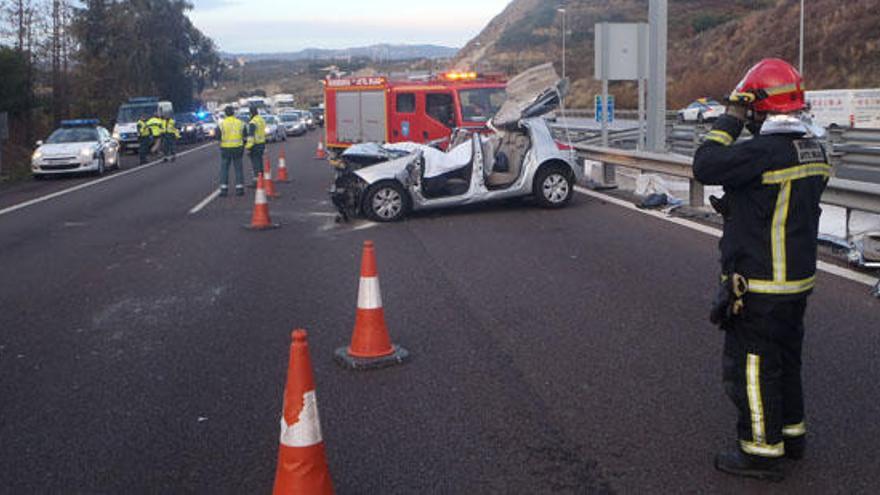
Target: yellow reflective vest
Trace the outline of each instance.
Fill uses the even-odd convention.
[[[266,124],[264,120],[259,114],[250,119],[249,123],[254,126],[253,133],[249,133],[247,140],[247,148],[250,149],[253,145],[266,144]]]
[[[180,133],[176,126],[174,119],[169,117],[165,120],[164,125],[164,134],[168,135],[172,135],[176,138],[180,139]]]
[[[139,119],[137,122],[137,131],[139,137],[147,137],[150,135],[150,131],[145,120]]]
[[[146,123],[146,125],[149,130],[150,134],[154,137],[158,137],[165,133],[165,125],[163,119],[156,117],[151,117]]]
[[[220,122],[219,126],[221,134],[221,148],[241,148],[244,144],[245,124],[239,119],[233,116],[229,116]]]

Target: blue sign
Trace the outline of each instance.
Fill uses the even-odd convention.
[[[408,121],[403,121],[401,124],[401,132],[404,138],[405,137],[409,137],[410,133],[410,122]]]
[[[603,118],[603,114],[602,95],[595,95],[595,122],[601,122]],[[610,123],[614,121],[615,109],[615,99],[613,95],[609,95],[607,104],[606,108],[608,113],[608,122]]]

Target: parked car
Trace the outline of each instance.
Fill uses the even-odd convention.
[[[203,131],[199,120],[195,113],[191,112],[184,112],[182,113],[176,113],[173,117],[177,128],[180,133],[180,141],[186,143],[195,143],[203,140]]]
[[[300,136],[306,133],[308,129],[305,121],[302,117],[299,112],[291,112],[278,115],[278,119],[287,134],[293,136]]]
[[[324,125],[324,108],[316,106],[311,108],[310,107],[310,111],[314,117],[316,122],[318,126],[323,127]]]
[[[701,123],[715,120],[725,112],[725,106],[713,99],[707,98],[699,98],[683,109],[678,111],[677,118],[678,122],[694,122]]]
[[[203,137],[207,139],[216,139],[218,132],[218,124],[213,114],[209,112],[201,112],[196,114],[199,120],[199,123],[202,129]]]
[[[557,107],[567,88],[549,63],[529,70],[513,79],[507,85],[508,100],[489,122],[494,134],[484,135],[474,130],[458,129],[452,136],[448,151],[444,152],[427,145],[417,143],[371,144],[354,145],[341,155],[342,167],[330,191],[331,198],[343,219],[364,215],[375,221],[386,222],[401,220],[409,211],[470,204],[515,197],[534,196],[540,206],[557,209],[568,204],[573,195],[575,183],[583,177],[584,170],[571,147],[555,141],[543,117]]]
[[[266,137],[268,142],[286,141],[287,134],[283,127],[280,123],[276,116],[270,115],[264,115],[263,118],[266,123]]]
[[[97,119],[63,120],[60,128],[56,130],[44,141],[37,141],[37,148],[32,156],[32,176],[38,179],[50,175],[89,172],[102,176],[108,167],[119,168],[119,156],[120,146],[118,141],[112,137],[109,131],[100,125]]]

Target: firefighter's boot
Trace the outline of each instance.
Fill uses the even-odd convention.
[[[806,446],[806,437],[802,435],[797,437],[787,438],[785,440],[785,458],[793,460],[800,460],[804,457]]]
[[[749,455],[744,453],[737,447],[734,447],[718,453],[715,458],[715,466],[719,471],[738,476],[753,478],[769,481],[778,482],[784,480],[784,474],[782,470],[780,460]]]

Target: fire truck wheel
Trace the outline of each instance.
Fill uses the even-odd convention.
[[[368,191],[363,206],[364,213],[372,220],[379,222],[393,222],[402,219],[409,207],[409,203],[408,198],[404,190],[398,183],[391,181],[386,181],[373,185]]]

